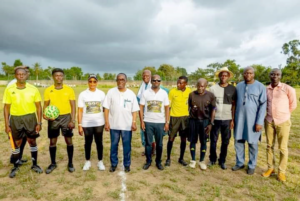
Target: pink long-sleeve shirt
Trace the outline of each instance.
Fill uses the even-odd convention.
[[[280,124],[282,123],[290,119],[290,118],[292,111],[296,109],[297,105],[297,101],[295,89],[288,85],[280,82],[274,89],[271,85],[267,85],[267,113],[266,120],[271,123],[273,120],[275,124],[276,125]]]

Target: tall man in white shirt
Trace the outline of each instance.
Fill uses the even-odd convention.
[[[131,147],[132,131],[136,131],[137,128],[136,123],[136,114],[139,108],[136,96],[132,90],[126,88],[127,76],[123,73],[119,73],[116,80],[117,82],[117,87],[110,89],[107,94],[104,101],[103,106],[105,109],[105,130],[110,132],[111,142],[110,157],[111,163],[110,172],[114,172],[116,170],[118,163],[118,146],[120,138],[122,137],[123,149],[123,163],[125,168],[125,172],[129,172],[131,163]]]
[[[169,102],[168,95],[166,91],[162,89],[160,89],[160,85],[161,79],[159,75],[153,75],[151,81],[152,84],[151,89],[146,90],[142,95],[140,102],[140,117],[141,127],[143,131],[144,129],[146,144],[145,148],[146,158],[146,163],[143,167],[144,170],[148,169],[151,165],[152,160],[151,156],[151,152],[152,148],[151,146],[153,138],[155,135],[156,147],[156,165],[159,170],[163,170],[164,168],[161,163],[161,159],[163,147],[163,138],[164,132],[169,131]],[[145,113],[144,108],[146,104]]]

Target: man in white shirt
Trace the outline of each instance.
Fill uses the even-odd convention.
[[[125,168],[125,172],[130,172],[131,156],[131,147],[132,131],[136,131],[137,128],[136,123],[136,114],[139,108],[136,96],[132,90],[126,88],[127,76],[123,73],[119,73],[116,80],[117,82],[117,87],[110,89],[107,94],[104,101],[103,106],[105,109],[104,116],[105,114],[105,130],[110,131],[111,143],[110,155],[111,165],[110,172],[114,172],[116,170],[118,163],[118,146],[120,138],[122,136],[123,150],[123,163]]]
[[[146,163],[143,167],[144,170],[148,169],[151,165],[152,160],[151,153],[152,148],[151,146],[153,139],[153,135],[155,136],[156,146],[156,165],[159,170],[163,170],[164,168],[161,163],[161,159],[163,147],[163,140],[164,132],[167,132],[169,129],[169,102],[168,95],[166,91],[162,89],[160,89],[160,85],[161,79],[159,75],[153,75],[151,81],[152,84],[151,89],[146,90],[142,95],[140,102],[140,117],[141,127],[145,134],[146,145],[145,147],[146,159]],[[144,108],[146,104],[145,113]]]

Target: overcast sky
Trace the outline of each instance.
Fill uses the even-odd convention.
[[[223,62],[228,59],[233,59],[243,67],[254,64],[276,67],[280,64],[285,65],[286,56],[281,53],[281,48],[284,43],[294,39],[300,39],[300,0],[205,0],[75,0],[1,0],[0,11],[0,61],[12,65],[15,59],[19,59],[28,66],[38,61],[44,68],[51,66],[66,68],[73,66],[81,66],[84,72],[104,73],[109,72],[113,73],[124,72],[132,77],[137,70],[147,66],[154,66],[158,68],[160,64],[165,63],[186,68],[188,72],[193,72],[199,67],[204,68],[209,64],[215,62]]]

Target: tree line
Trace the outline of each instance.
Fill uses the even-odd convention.
[[[175,67],[169,64],[161,64],[157,69],[153,66],[146,66],[142,69],[136,72],[133,78],[135,80],[142,80],[142,72],[147,69],[151,71],[151,73],[160,75],[162,80],[167,81],[176,81],[179,76],[183,75],[188,76],[189,80],[195,81],[201,77],[205,77],[209,81],[216,81],[214,76],[216,71],[225,66],[235,74],[233,81],[238,82],[242,80],[243,68],[232,59],[228,59],[222,63],[218,62],[209,64],[209,65],[197,68],[194,72],[188,73],[184,67]],[[275,67],[282,69],[282,81],[292,85],[298,85],[300,78],[300,40],[293,40],[286,43],[284,43],[281,49],[281,53],[287,56],[287,60],[285,66],[280,65]],[[53,67],[49,66],[43,69],[40,63],[34,63],[30,67],[31,80],[50,80]],[[67,80],[86,80],[90,73],[84,73],[80,67],[74,66],[72,67],[63,69]],[[269,74],[272,68],[271,66],[265,66],[261,64],[253,64],[252,66],[255,70],[255,75],[256,79],[264,83],[269,82]],[[13,65],[9,65],[2,61],[2,74],[0,74],[0,79],[12,79],[14,72],[14,67],[24,65],[20,59],[16,59]],[[110,73],[104,73],[101,77],[100,73],[96,74],[99,80],[113,80],[116,78],[116,74]],[[130,76],[128,79],[133,80]]]

